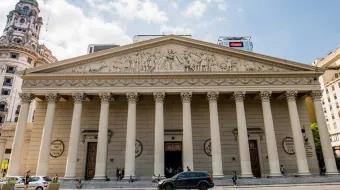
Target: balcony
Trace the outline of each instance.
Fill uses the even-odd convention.
[[[15,74],[16,71],[14,70],[7,70],[6,73]]]

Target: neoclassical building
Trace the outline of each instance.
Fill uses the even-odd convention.
[[[338,174],[321,103],[322,94],[318,78],[324,71],[312,66],[249,52],[234,49],[192,39],[171,35],[86,55],[31,69],[20,73],[23,80],[23,91],[20,95],[22,104],[7,175],[22,175],[24,171],[30,170],[37,175],[59,175],[69,179],[80,178],[101,180],[106,176],[115,177],[116,167],[125,168],[125,176],[144,177],[155,175],[165,175],[165,168],[188,167],[192,170],[208,171],[216,178],[228,175],[234,170],[242,177],[273,177],[280,176],[280,165],[284,165],[289,175],[309,175],[319,172],[315,149],[305,102],[305,97],[312,97],[315,106],[321,141],[328,174]],[[29,139],[27,153],[22,150],[26,133],[27,114],[32,100],[37,100],[34,123]]]

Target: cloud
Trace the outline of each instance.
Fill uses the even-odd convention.
[[[203,21],[197,25],[199,26],[197,27],[201,28],[206,29],[211,27],[216,24],[223,22],[227,22],[227,18],[225,17],[217,16],[213,18],[214,19],[208,20]]]
[[[196,0],[196,1],[190,3],[186,9],[184,13],[186,16],[198,19],[205,13],[207,9],[207,5],[206,4],[201,2],[200,0]]]
[[[92,43],[116,43],[122,45],[127,44],[132,42],[132,40],[124,31],[120,26],[113,22],[106,22],[100,18],[84,16],[83,10],[70,4],[65,0],[54,0],[50,3],[46,4],[41,0],[38,0],[41,12],[39,16],[43,17],[44,23],[40,36],[40,43],[45,44],[48,48],[52,50],[53,54],[60,60],[86,54],[88,45]],[[9,11],[14,9],[16,1],[10,0],[2,0],[0,8],[0,26],[3,30],[6,21],[5,16]],[[49,13],[50,15],[50,19],[48,25],[48,30],[46,33],[46,26]]]
[[[103,0],[87,0],[87,1],[91,8],[100,11],[104,11],[115,14],[122,19],[131,21],[136,19],[146,21],[152,23],[159,24],[163,24],[169,21],[167,14],[159,9],[158,5],[150,0],[128,0],[110,1],[110,2]]]
[[[240,12],[244,12],[244,9],[242,8],[238,8],[237,11]]]
[[[165,34],[167,35],[171,34],[184,35],[190,35],[194,32],[193,31],[191,28],[183,27],[185,28],[180,27],[176,27],[164,25],[162,25],[160,29],[160,32]]]
[[[226,10],[227,6],[227,4],[226,0],[216,0],[217,2],[217,6],[219,10]]]

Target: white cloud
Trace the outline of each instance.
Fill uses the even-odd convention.
[[[190,3],[186,9],[184,13],[185,15],[189,17],[193,17],[198,19],[205,13],[207,9],[207,5],[206,4],[201,2],[200,0],[196,0],[196,1]]]
[[[227,6],[226,2],[221,2],[217,4],[218,9],[222,10],[226,10]]]
[[[237,11],[240,12],[244,12],[244,9],[242,8],[238,8]]]
[[[194,32],[193,31],[191,28],[183,27],[185,28],[181,27],[176,27],[164,25],[162,25],[160,31],[160,32],[165,34],[167,35],[171,34],[184,35],[190,35]]]
[[[201,28],[206,29],[211,27],[216,24],[223,22],[227,22],[227,18],[226,17],[216,16],[216,17],[210,20],[206,20],[201,22],[201,23],[198,24],[198,27]]]
[[[173,8],[178,9],[179,4],[179,0],[167,0],[168,2]]]
[[[167,23],[169,19],[166,13],[159,9],[158,5],[150,0],[126,0],[112,1],[108,2],[104,0],[86,0],[92,8],[99,11],[104,11],[117,14],[121,19],[128,20],[132,20],[136,19],[158,24],[162,24]]]
[[[44,43],[48,48],[52,50],[53,54],[60,60],[86,54],[88,45],[92,43],[116,43],[122,45],[127,44],[132,42],[132,40],[124,31],[120,26],[113,22],[106,22],[99,18],[85,16],[81,9],[70,4],[65,0],[54,0],[48,4],[44,4],[42,0],[39,0],[39,7],[41,11],[40,16],[42,16],[44,21],[44,25],[41,31],[40,38],[40,43]],[[18,1],[8,0],[2,0],[0,8],[0,18],[1,16],[0,25],[1,29],[3,29],[6,21],[5,17],[9,12],[15,8],[15,3]],[[50,19],[48,25],[48,32],[46,32],[46,21],[47,23],[49,12],[50,14]]]

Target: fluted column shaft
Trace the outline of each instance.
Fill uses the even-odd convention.
[[[194,170],[193,153],[193,148],[192,129],[191,110],[191,101],[192,93],[190,92],[182,92],[181,95],[182,104],[183,108],[183,165],[184,171],[188,166],[192,171]]]
[[[314,91],[311,93],[311,97],[313,101],[315,109],[315,112],[317,120],[319,132],[323,155],[326,168],[326,174],[339,174],[335,160],[333,151],[329,136],[329,134],[326,123],[321,101],[322,97],[322,91]]]
[[[42,137],[39,154],[38,161],[36,176],[46,176],[48,173],[48,164],[50,152],[50,148],[52,139],[53,126],[55,113],[56,104],[59,100],[60,99],[60,95],[56,93],[50,93],[46,95],[46,99],[48,103],[47,108],[44,125]]]
[[[289,113],[291,124],[292,132],[294,143],[296,159],[297,159],[298,175],[310,175],[310,173],[304,144],[304,140],[302,135],[299,116],[297,107],[296,102],[297,91],[287,91],[286,94],[287,101],[288,105]]]
[[[135,151],[136,131],[136,104],[139,98],[138,97],[138,93],[127,93],[128,105],[127,129],[126,137],[126,141],[125,162],[125,178],[129,180],[130,176],[135,177]]]
[[[154,168],[154,173],[157,177],[158,176],[164,177],[164,112],[163,105],[165,97],[165,93],[163,92],[156,92],[158,93],[154,93],[155,107],[155,139]]]
[[[12,152],[10,156],[8,172],[7,173],[8,176],[15,176],[22,175],[20,172],[22,154],[22,150],[24,143],[26,131],[28,115],[31,101],[34,99],[34,95],[27,93],[21,93],[19,95],[21,99],[21,109],[18,121],[16,127],[14,138],[12,146]]]
[[[85,99],[85,95],[81,93],[76,93],[72,96],[74,101],[74,105],[73,114],[72,120],[70,137],[68,149],[67,159],[65,175],[64,179],[75,180],[76,178],[77,155],[78,151],[78,147],[80,136],[81,114],[82,116],[82,104]]]
[[[97,145],[96,164],[96,168],[95,173],[94,180],[105,180],[106,178],[107,153],[108,137],[108,127],[109,111],[109,107],[110,101],[114,100],[111,93],[102,93],[100,94],[99,94],[101,102],[100,118],[99,122],[98,141]]]
[[[244,105],[245,92],[237,91],[239,92],[234,92],[234,97],[236,105],[237,119],[238,132],[239,152],[240,156],[241,172],[241,176],[242,178],[246,178],[253,177],[250,158],[249,145],[247,128],[246,119]]]
[[[217,101],[219,93],[217,92],[208,92],[207,94],[207,98],[209,101],[210,122],[211,138],[211,144],[212,160],[213,176],[217,178],[220,177],[224,177],[223,171],[222,160],[221,144],[220,137],[219,121],[218,112],[218,108]]]
[[[281,176],[280,169],[279,159],[278,155],[277,144],[275,135],[274,124],[272,116],[271,106],[270,102],[271,92],[267,91],[264,91],[260,93],[262,105],[263,114],[265,131],[266,141],[268,156],[270,171],[270,172],[269,176],[272,177]]]

